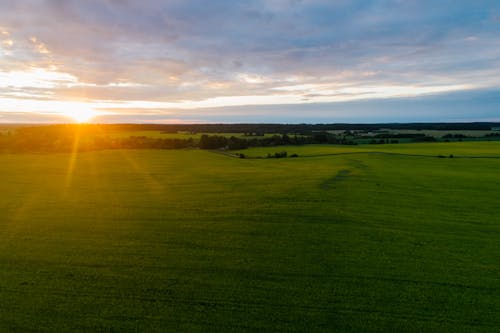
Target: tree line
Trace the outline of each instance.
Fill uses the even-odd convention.
[[[240,138],[233,136],[229,137],[221,135],[209,135],[205,134],[198,140],[191,138],[180,139],[176,138],[160,138],[144,136],[115,137],[107,135],[92,134],[78,131],[21,128],[14,133],[6,134],[0,134],[0,151],[9,152],[69,152],[74,150],[85,151],[112,149],[182,149],[189,148],[238,150],[253,147],[263,147],[287,145],[298,145],[320,143],[343,144],[356,144],[344,137],[339,137],[329,134],[317,134],[309,136],[303,136],[282,134],[265,137],[250,137]]]
[[[321,144],[354,145],[359,142],[376,144],[389,143],[398,143],[400,138],[412,142],[430,142],[438,140],[423,133],[375,133],[355,130],[329,131],[312,131],[304,133],[294,132],[275,133],[271,135],[267,132],[269,125],[233,124],[222,124],[227,130],[236,131],[242,125],[256,126],[252,128],[247,127],[241,136],[232,136],[221,134],[205,133],[198,140],[188,136],[183,138],[156,137],[136,135],[125,136],[129,133],[141,133],[135,130],[151,130],[156,127],[163,128],[170,125],[138,125],[134,124],[114,125],[52,125],[46,126],[18,127],[13,130],[0,132],[0,151],[15,152],[66,152],[75,150],[84,151],[108,149],[181,149],[190,148],[239,150],[251,147],[262,147],[292,145]],[[446,134],[442,139],[461,139],[467,136],[460,134]],[[204,126],[217,126],[212,124],[200,125],[195,129],[200,129]],[[497,133],[486,135],[493,138]],[[292,126],[274,124],[271,126]],[[291,127],[297,131],[301,127]],[[303,125],[313,127],[318,125]]]
[[[136,131],[149,130],[162,131],[166,133],[175,133],[179,132],[196,133],[247,133],[249,136],[254,135],[260,135],[272,133],[294,133],[306,135],[316,132],[335,131],[343,130],[348,131],[375,131],[383,129],[400,130],[489,130],[500,127],[500,123],[492,122],[466,122],[462,123],[392,123],[360,124],[341,123],[319,124],[290,124],[262,123],[256,124],[250,123],[228,124],[91,124],[85,126],[118,131]]]

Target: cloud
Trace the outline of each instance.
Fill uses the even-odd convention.
[[[148,0],[139,1],[125,0],[27,0],[23,1],[3,0],[0,4],[0,98],[83,102],[101,105],[108,103],[113,110],[117,104],[128,104],[127,109],[148,101],[181,109],[188,104],[199,108],[253,105],[278,105],[326,103],[371,98],[387,99],[441,92],[500,88],[500,53],[499,32],[500,3],[496,2],[384,0],[356,1],[288,0],[254,1]]]

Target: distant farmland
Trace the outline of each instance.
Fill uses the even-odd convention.
[[[341,146],[325,145],[269,147],[241,150],[248,157],[257,157],[283,150],[299,158],[241,159],[202,150],[108,150],[79,153],[0,154],[2,182],[0,210],[0,331],[171,331],[228,332],[232,331],[415,332],[497,332],[500,325],[500,221],[499,214],[500,178],[500,142],[418,143],[414,144]]]

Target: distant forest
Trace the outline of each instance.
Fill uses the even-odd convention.
[[[156,130],[171,133],[182,132],[205,133],[293,133],[307,134],[312,132],[342,130],[371,131],[383,129],[406,130],[490,130],[494,128],[500,127],[500,123],[490,122],[470,122],[468,123],[388,123],[366,124],[351,124],[347,123],[327,124],[246,124],[245,123],[239,124],[117,124],[103,125],[112,128],[127,130]]]
[[[486,123],[412,123],[400,124],[396,123],[376,124],[179,124],[175,125],[151,124],[109,124],[10,126],[0,132],[0,151],[7,152],[64,152],[77,150],[82,151],[109,149],[183,149],[188,148],[237,150],[253,147],[262,147],[288,145],[321,144],[353,145],[360,144],[379,144],[408,142],[457,141],[472,139],[491,140],[500,140],[500,123]],[[459,131],[494,131],[482,134],[481,138],[467,136]],[[453,131],[437,137],[421,132],[426,130]],[[181,137],[171,137],[177,133],[182,133]],[[143,135],[149,131],[157,135]]]

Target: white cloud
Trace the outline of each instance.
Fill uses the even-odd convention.
[[[44,88],[48,89],[55,88],[61,85],[69,85],[78,82],[77,78],[72,75],[65,73],[37,68],[26,71],[14,71],[8,72],[0,71],[0,88]]]

